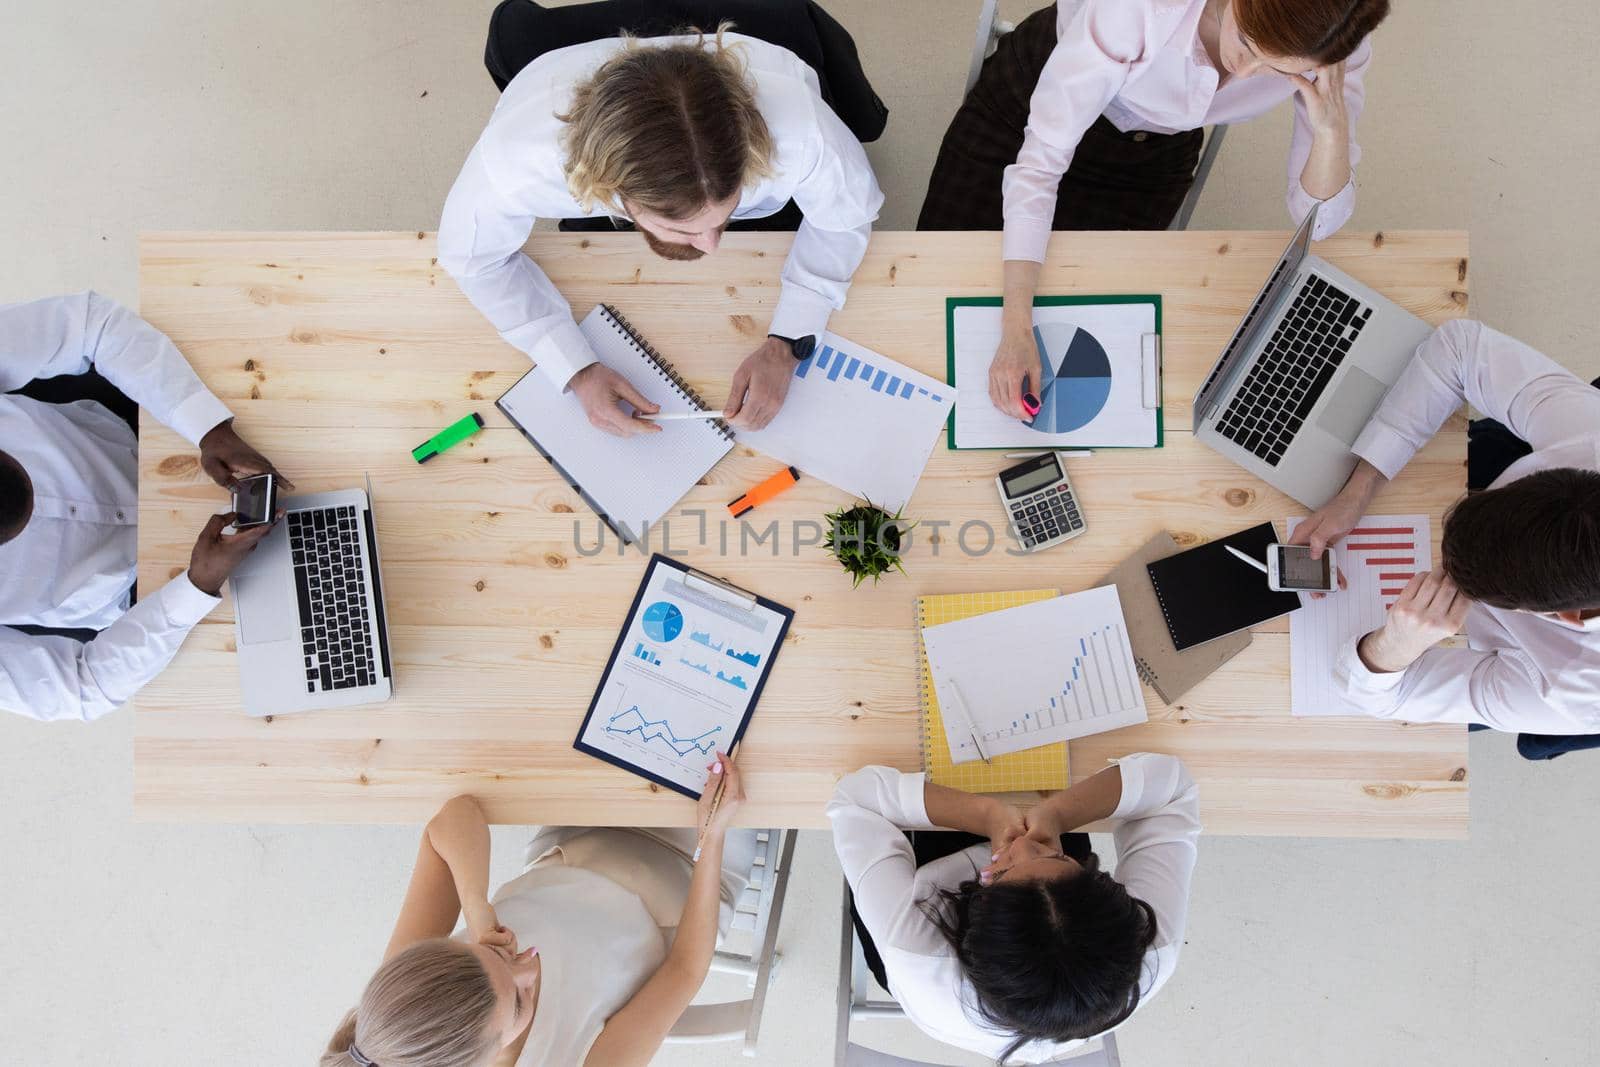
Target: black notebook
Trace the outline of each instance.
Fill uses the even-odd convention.
[[[1176,649],[1180,651],[1256,625],[1301,607],[1298,593],[1273,591],[1268,588],[1265,576],[1225,550],[1227,544],[1264,564],[1268,546],[1279,541],[1271,522],[1264,523],[1145,565]]]

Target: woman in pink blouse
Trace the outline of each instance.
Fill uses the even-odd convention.
[[[1363,79],[1372,54],[1368,36],[1389,12],[1389,0],[1065,0],[1030,16],[1002,40],[946,132],[919,219],[918,229],[1003,229],[1005,329],[990,374],[990,395],[997,408],[1022,420],[1024,380],[1038,380],[1039,359],[1031,333],[1031,307],[1051,230],[1162,229],[1170,224],[1191,184],[1206,124],[1233,124],[1260,115],[1293,96],[1296,116],[1288,157],[1287,207],[1297,223],[1319,201],[1317,240],[1340,228],[1354,210],[1353,164],[1360,158],[1353,131],[1364,101]]]

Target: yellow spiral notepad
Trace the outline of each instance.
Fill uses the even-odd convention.
[[[923,735],[922,742],[924,769],[934,783],[975,793],[1051,790],[1066,788],[1069,780],[1068,746],[1064,741],[996,757],[989,764],[979,760],[956,765],[952,760],[921,633],[922,628],[1058,596],[1059,590],[1043,589],[989,593],[937,595],[917,598],[919,677]]]

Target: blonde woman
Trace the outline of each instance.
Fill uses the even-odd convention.
[[[657,411],[649,382],[638,386],[598,361],[561,294],[522,248],[537,218],[611,220],[642,235],[650,248],[667,260],[691,260],[716,252],[723,231],[737,220],[767,219],[795,212],[802,214],[765,339],[734,373],[723,414],[737,426],[758,430],[778,414],[799,358],[804,358],[846,296],[883,198],[861,145],[822,99],[816,73],[788,49],[721,29],[714,36],[612,37],[550,51],[533,60],[510,81],[447,199],[438,231],[439,260],[507,342],[527,353],[553,384],[572,391],[593,425],[622,436],[660,431],[658,424],[634,416]]]
[[[702,983],[754,856],[755,832],[727,829],[745,798],[738,768],[726,754],[716,754],[697,822],[707,828],[699,862],[692,861],[696,831],[541,828],[528,847],[530,866],[493,896],[488,896],[489,836],[482,810],[468,795],[450,800],[427,824],[404,903],[379,969],[329,1042],[321,1067],[626,1067],[647,1064]],[[721,779],[727,779],[722,802],[709,822],[711,798]]]

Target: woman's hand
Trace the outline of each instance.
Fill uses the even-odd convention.
[[[989,817],[989,827],[986,834],[990,842],[992,855],[997,855],[1010,845],[1016,839],[1025,835],[1029,830],[1024,816],[1013,806],[994,799],[992,812]]]
[[[718,751],[714,762],[708,766],[710,774],[699,801],[697,820],[703,834],[710,836],[724,833],[732,824],[734,815],[745,799],[744,789],[737,765],[728,754]],[[720,803],[716,799],[718,784],[722,785]]]
[[[1306,109],[1308,122],[1316,138],[1333,137],[1340,143],[1347,142],[1349,125],[1348,114],[1343,93],[1345,62],[1341,62],[1316,68],[1311,73],[1315,75],[1315,81],[1305,75],[1292,75],[1294,87]]]
[[[1038,351],[1032,336],[1031,327],[1025,323],[1014,327],[1008,324],[1004,329],[1001,341],[990,367],[989,382],[990,398],[995,407],[1003,413],[1020,420],[1028,421],[1032,418],[1022,404],[1022,394],[1040,379],[1041,371]]]
[[[464,904],[462,910],[469,933],[473,940],[485,945],[506,947],[514,951],[515,937],[509,930],[499,924],[495,910],[486,899],[473,904]]]

